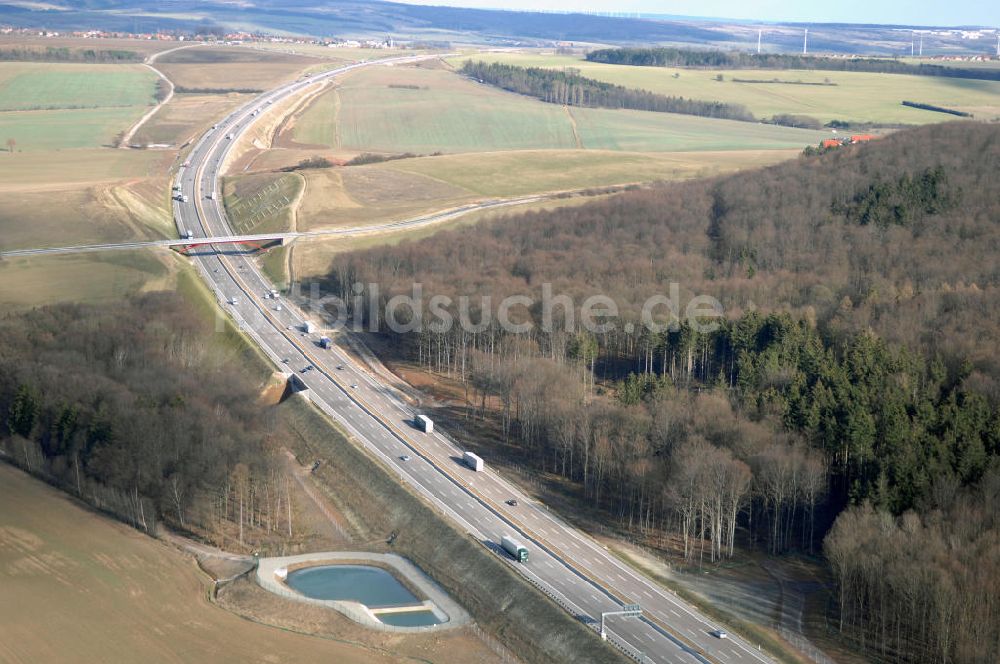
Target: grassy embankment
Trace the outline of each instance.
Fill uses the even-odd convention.
[[[591,63],[578,57],[531,52],[527,53],[477,53],[454,58],[450,61],[457,66],[467,59],[506,63],[524,67],[575,68],[584,76],[628,87],[644,89],[663,94],[746,105],[757,117],[764,118],[783,113],[807,115],[825,122],[836,120],[893,124],[921,124],[938,122],[942,119],[933,112],[900,106],[902,100],[912,100],[972,112],[980,119],[1000,116],[1000,82],[874,73],[789,70],[709,70],[627,66]],[[753,81],[774,79],[812,83],[832,82],[836,85],[800,85],[769,82],[763,83],[735,82],[733,78]],[[720,73],[724,81],[715,80]]]
[[[617,661],[622,659],[590,631],[529,585],[485,547],[447,522],[423,501],[408,491],[382,466],[349,442],[310,406],[298,400],[293,400],[280,407],[282,423],[289,433],[292,449],[301,460],[323,459],[324,463],[315,475],[330,500],[347,519],[355,541],[369,541],[375,549],[393,551],[409,558],[430,575],[469,611],[480,625],[497,636],[526,662]],[[392,546],[384,544],[394,532],[395,537]]]
[[[297,173],[258,173],[224,178],[223,186],[223,200],[234,232],[248,234],[287,231],[295,228],[295,206],[304,188],[304,178]],[[266,275],[282,289],[288,283],[288,247],[274,247],[261,257],[261,263]]]

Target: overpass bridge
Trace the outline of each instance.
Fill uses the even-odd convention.
[[[0,258],[109,251],[118,250],[131,250],[149,248],[169,248],[185,255],[197,247],[223,245],[246,245],[255,250],[264,250],[274,247],[286,245],[307,233],[297,232],[279,233],[236,235],[171,239],[58,247],[8,250],[0,252]]]
[[[7,258],[155,248],[169,248],[186,255],[198,247],[225,245],[245,245],[251,247],[251,252],[287,245],[299,238],[348,237],[406,230],[450,221],[472,212],[498,208],[519,206],[552,198],[554,194],[540,194],[509,198],[478,201],[451,208],[436,211],[409,219],[397,220],[357,227],[326,228],[309,231],[295,231],[253,234],[211,236],[58,247],[0,250],[0,259]]]
[[[163,241],[160,246],[166,246],[177,251],[182,254],[186,255],[193,249],[204,246],[213,246],[223,244],[229,244],[249,246],[254,250],[263,251],[274,247],[287,245],[303,234],[296,232],[286,232],[284,233],[237,235],[233,235],[198,238],[194,237]]]

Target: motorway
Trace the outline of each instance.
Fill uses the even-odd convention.
[[[558,518],[489,468],[478,474],[460,463],[462,448],[443,432],[422,433],[410,424],[415,413],[396,390],[385,384],[336,346],[329,350],[319,349],[320,332],[305,335],[302,324],[308,319],[323,325],[318,313],[307,314],[292,302],[267,297],[273,285],[263,276],[253,258],[225,245],[217,245],[214,251],[200,251],[191,258],[231,316],[282,370],[297,377],[314,403],[336,421],[404,483],[423,496],[457,524],[493,550],[503,534],[514,535],[530,548],[530,561],[520,565],[499,553],[511,566],[573,614],[591,624],[600,622],[601,612],[618,610],[624,603],[641,603],[643,618],[608,618],[609,639],[639,661],[682,663],[696,662],[729,664],[773,661],[734,634],[721,640],[710,633],[718,627],[667,590],[619,561],[597,542]],[[218,197],[214,195],[233,143],[275,102],[326,79],[363,66],[379,66],[379,61],[354,64],[294,81],[267,93],[227,116],[197,142],[188,157],[188,166],[179,169],[177,179],[189,202],[174,201],[174,212],[179,231],[192,230],[195,238],[233,235]],[[404,63],[418,58],[396,58],[381,62]],[[514,508],[504,503],[511,497],[519,502]]]

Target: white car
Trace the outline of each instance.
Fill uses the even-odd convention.
[[[728,639],[728,634],[725,630],[718,629],[709,633],[713,636],[720,639]]]

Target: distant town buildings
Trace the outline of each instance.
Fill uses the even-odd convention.
[[[118,31],[90,30],[63,32],[8,26],[0,26],[0,35],[12,35],[49,38],[68,37],[90,39],[132,39],[152,41],[177,41],[208,42],[232,44],[259,43],[277,43],[307,45],[311,44],[337,48],[360,48],[381,49],[404,48],[395,42],[394,38],[388,35],[381,39],[368,39],[364,40],[344,39],[334,37],[319,39],[304,37],[277,36],[261,33],[238,31],[221,35],[213,34],[196,34],[172,32],[138,33]]]

